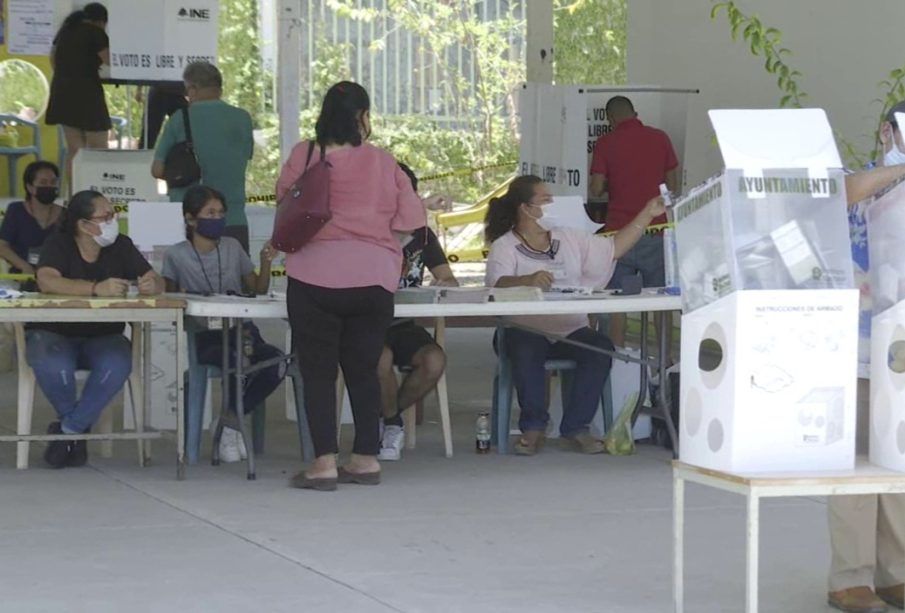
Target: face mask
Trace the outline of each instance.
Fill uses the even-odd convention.
[[[100,223],[96,223],[101,230],[101,234],[93,237],[96,243],[103,248],[112,245],[116,240],[119,234],[119,227],[118,222],[115,218],[108,222]]]
[[[905,164],[905,154],[898,147],[894,139],[890,151],[884,154],[884,166],[891,166]]]
[[[59,195],[59,191],[57,187],[53,186],[40,186],[36,187],[35,198],[38,202],[45,205],[52,205]]]
[[[531,207],[539,210],[541,215],[537,216],[531,215],[542,229],[549,231],[558,228],[562,225],[555,215],[552,215],[545,210],[546,206],[534,205],[530,205]]]
[[[226,222],[225,218],[200,218],[196,220],[195,229],[200,236],[213,240],[219,240],[223,234],[226,226]]]

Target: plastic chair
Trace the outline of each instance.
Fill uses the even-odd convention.
[[[33,370],[26,362],[26,346],[24,324],[15,322],[14,326],[18,369],[17,435],[31,435],[32,424],[34,393],[36,381]],[[144,426],[143,386],[141,368],[137,367],[142,361],[141,342],[132,342],[132,356],[133,368],[127,381],[124,393],[131,407],[136,431],[142,433]],[[29,465],[30,441],[18,441],[17,446],[17,469],[27,469]],[[97,426],[98,433],[108,434],[113,432],[113,411],[106,410],[101,413]],[[141,466],[147,465],[146,446],[142,439],[137,439],[139,462]],[[113,456],[112,440],[101,441],[101,456],[108,458]],[[84,380],[91,372],[86,370],[77,370],[76,380]],[[140,338],[140,332],[136,324],[132,330],[133,339]]]
[[[195,318],[186,317],[186,325],[188,361],[188,397],[186,401],[186,461],[190,464],[196,464],[199,460],[206,399],[211,380],[222,376],[221,368],[198,363],[195,334],[203,329]],[[313,458],[313,447],[304,407],[302,380],[294,360],[288,366],[286,376],[291,382],[296,400],[295,404],[302,455],[305,462]],[[266,413],[263,407],[256,407],[252,414],[252,452],[258,455],[264,454],[265,442]]]
[[[494,379],[491,417],[492,421],[491,442],[496,445],[499,454],[508,454],[513,393],[512,366],[506,351],[504,342],[505,327],[497,327],[496,337],[498,357],[497,372]],[[572,383],[572,372],[578,367],[574,360],[547,360],[544,365],[546,372],[558,372],[561,377],[561,397],[564,407],[568,401]],[[608,376],[601,394],[601,401],[605,431],[609,430],[613,421],[610,381]]]
[[[12,126],[20,135],[26,129],[31,131],[31,145],[0,146],[0,156],[7,157],[9,186],[9,197],[15,197],[17,188],[19,184],[19,174],[17,170],[18,160],[22,157],[33,155],[36,161],[41,159],[41,151],[40,130],[37,123],[8,114],[0,114],[0,125]]]

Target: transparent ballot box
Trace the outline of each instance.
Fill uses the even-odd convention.
[[[690,312],[736,291],[747,290],[820,289],[847,289],[853,287],[853,280],[844,179],[829,126],[821,110],[783,110],[779,111],[710,111],[727,165],[724,171],[691,191],[669,211],[675,226],[679,279],[685,312]],[[760,142],[765,135],[758,133],[757,126],[771,126],[774,130],[794,121],[795,114],[803,112],[823,130],[805,129],[798,136],[790,126],[773,135],[778,142]],[[820,147],[802,146],[800,139],[816,139],[822,143]],[[796,143],[805,151],[801,155],[789,157],[790,149]],[[751,139],[750,147],[756,154],[744,154],[744,137]],[[733,115],[720,121],[713,118],[716,113]],[[825,154],[823,146],[830,146],[835,157]],[[771,154],[773,144],[783,149]],[[781,167],[785,163],[793,163],[795,167]]]
[[[873,196],[866,210],[867,234],[869,252],[872,312],[876,316],[905,300],[905,180],[899,180]]]

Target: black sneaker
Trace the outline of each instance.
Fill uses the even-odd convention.
[[[70,467],[80,467],[85,465],[88,459],[87,446],[87,440],[78,440],[76,441],[72,441],[70,446],[67,463],[66,465]]]
[[[58,469],[67,466],[71,444],[71,441],[50,441],[45,451],[44,456],[45,461],[51,468]],[[57,421],[50,423],[47,429],[47,434],[62,434],[61,424]]]

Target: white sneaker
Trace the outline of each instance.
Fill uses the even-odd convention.
[[[239,444],[241,438],[236,430],[229,428],[224,428],[222,432],[219,444],[219,457],[221,462],[231,463],[238,462],[242,460]]]
[[[378,456],[378,460],[389,461],[397,461],[401,459],[401,455],[404,442],[404,431],[403,427],[393,425],[389,425],[385,427],[382,439],[381,446]]]

